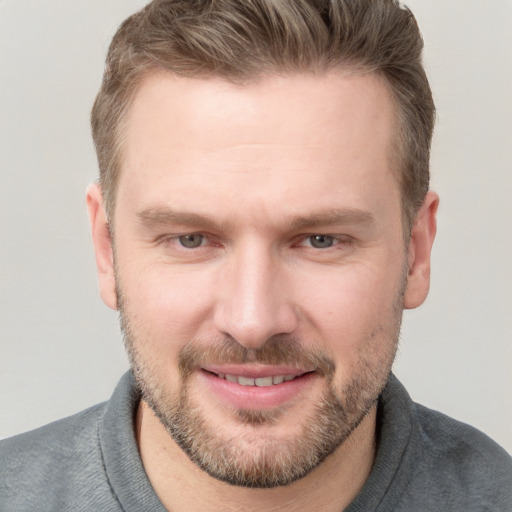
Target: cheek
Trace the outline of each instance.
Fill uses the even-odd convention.
[[[156,265],[149,265],[145,267],[130,268],[128,265],[123,273],[119,268],[119,284],[125,298],[125,308],[133,329],[145,337],[156,350],[172,348],[179,351],[190,339],[196,337],[207,319],[211,304],[211,296],[209,282],[206,275],[198,271],[193,273],[172,271],[168,267]]]
[[[305,336],[317,340],[321,340],[324,349],[333,358],[336,365],[336,373],[334,381],[337,392],[341,393],[353,387],[369,390],[375,394],[386,378],[394,359],[399,332],[401,310],[397,307],[401,280],[398,276],[382,279],[367,270],[362,270],[325,282],[321,293],[317,292],[310,295],[309,325],[314,330]]]
[[[328,273],[312,276],[304,275],[300,287],[301,291],[297,293],[298,305],[308,324],[317,332],[312,335],[325,341],[327,349],[346,357],[357,352],[361,347],[381,330],[389,330],[395,325],[397,316],[397,301],[400,294],[401,272],[398,268],[388,267],[388,272],[377,271],[374,267],[364,265],[356,265],[351,267],[333,269]]]

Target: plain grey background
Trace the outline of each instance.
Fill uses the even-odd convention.
[[[101,79],[105,53],[115,29],[126,16],[146,3],[141,0],[89,0],[83,3],[66,0],[0,0],[0,439],[41,425],[107,399],[127,365],[117,324],[117,314],[107,309],[99,299],[84,199],[85,187],[98,175],[88,124],[89,111]],[[439,120],[434,142],[432,163],[433,187],[441,196],[438,237],[434,248],[431,295],[423,308],[405,313],[401,347],[395,369],[415,400],[478,427],[512,452],[512,199],[512,2],[508,0],[412,0],[406,2],[417,16],[426,41],[425,58],[438,109]]]

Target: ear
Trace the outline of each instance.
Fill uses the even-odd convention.
[[[103,203],[103,195],[100,186],[96,183],[92,183],[88,186],[86,194],[88,213],[90,222],[95,253],[99,285],[101,298],[107,306],[113,309],[117,309],[117,301],[114,271],[113,249],[111,235]]]
[[[439,197],[435,192],[429,191],[422,206],[416,216],[412,229],[408,249],[408,267],[407,284],[404,299],[404,307],[407,309],[412,309],[421,305],[427,297],[430,285],[431,252],[437,228],[436,220],[436,216],[439,203]]]

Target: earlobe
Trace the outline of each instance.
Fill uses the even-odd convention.
[[[103,203],[103,196],[101,188],[97,183],[93,183],[88,186],[86,194],[88,212],[95,254],[100,292],[101,297],[105,304],[112,309],[117,309],[117,302],[114,271],[113,249],[110,231]]]
[[[437,227],[436,218],[439,201],[438,195],[434,191],[429,191],[422,206],[417,214],[412,228],[408,251],[408,268],[407,283],[404,298],[404,307],[407,309],[413,309],[421,305],[425,300],[428,294],[430,283],[431,253]]]

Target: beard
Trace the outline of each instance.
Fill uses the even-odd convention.
[[[175,442],[196,465],[212,477],[232,485],[253,488],[269,488],[288,485],[308,474],[345,442],[374,407],[389,377],[397,348],[403,308],[404,283],[388,313],[384,325],[375,326],[366,336],[356,364],[351,369],[351,377],[340,389],[335,381],[336,365],[332,357],[324,352],[306,348],[306,344],[296,337],[281,335],[270,338],[260,349],[247,349],[229,336],[192,340],[179,351],[177,365],[179,384],[178,389],[170,389],[164,378],[158,377],[166,373],[151,354],[152,342],[142,329],[136,329],[118,282],[118,306],[125,345],[133,373],[142,397]],[[274,435],[272,429],[286,412],[280,409],[260,410],[236,410],[233,418],[226,413],[227,421],[238,423],[234,433],[213,427],[201,407],[196,403],[192,383],[196,369],[213,364],[243,364],[248,362],[269,365],[280,365],[298,368],[315,368],[315,373],[325,381],[322,397],[314,404],[312,412],[297,419],[298,433],[285,438]]]
[[[396,348],[396,340],[391,354],[372,364],[367,360],[360,361],[352,379],[339,392],[334,384],[335,365],[332,360],[324,355],[305,350],[297,340],[280,337],[272,338],[261,350],[246,349],[231,338],[212,341],[210,345],[203,342],[192,343],[180,351],[178,366],[181,386],[176,391],[170,391],[156,378],[153,366],[137,348],[142,345],[134,336],[127,319],[122,311],[121,316],[125,342],[133,373],[143,398],[177,444],[194,463],[212,477],[232,485],[256,488],[268,488],[287,485],[307,475],[343,444],[364,418],[375,406],[379,396],[388,379]],[[271,426],[279,421],[280,410],[236,410],[236,421],[245,428],[242,435],[222,435],[210,425],[202,410],[194,402],[190,384],[193,369],[213,361],[217,363],[232,363],[257,362],[263,364],[280,364],[301,367],[314,367],[319,375],[325,379],[326,387],[320,400],[315,404],[313,412],[303,419],[299,434],[290,439],[281,439],[271,435]]]

